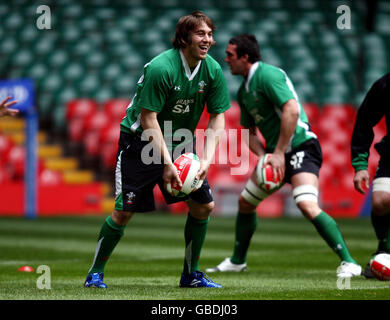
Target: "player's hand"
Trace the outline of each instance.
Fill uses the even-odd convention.
[[[200,169],[199,169],[197,174],[196,177],[200,182],[203,182],[206,177],[207,173],[209,169],[209,164],[204,161],[205,160],[200,160]],[[197,189],[197,188],[193,190],[196,191]]]
[[[369,174],[367,170],[361,170],[356,172],[353,180],[354,186],[357,191],[363,194],[365,194],[367,189],[369,188]]]
[[[273,170],[274,177],[279,176],[280,181],[283,181],[285,173],[285,157],[283,153],[282,153],[274,152],[276,153],[272,153],[268,160],[264,162],[264,168],[266,164],[270,164],[272,166]]]
[[[17,114],[18,114],[19,110],[15,109],[9,109],[9,107],[17,103],[19,101],[15,100],[10,102],[8,102],[11,98],[11,96],[9,96],[1,102],[0,103],[0,117],[3,116],[7,115],[14,116]]]
[[[172,196],[173,194],[172,187],[172,184],[176,184],[180,186],[181,188],[182,184],[182,183],[177,172],[177,170],[175,166],[171,163],[172,164],[168,164],[164,165],[163,179],[165,188]]]

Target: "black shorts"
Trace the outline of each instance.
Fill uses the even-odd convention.
[[[318,178],[319,173],[322,163],[322,152],[321,147],[317,139],[310,139],[302,144],[296,148],[285,154],[285,164],[286,168],[284,182],[291,183],[291,177],[298,173],[305,172],[314,173]]]
[[[377,168],[376,172],[375,177],[376,178],[390,177],[390,155],[382,155],[380,158]]]
[[[191,199],[196,202],[202,204],[211,203],[213,199],[207,179],[204,180],[202,187],[189,195],[184,197],[175,197],[169,194],[165,189],[162,177],[164,168],[164,164],[154,164],[156,163],[147,164],[141,159],[142,149],[150,142],[146,141],[141,141],[140,137],[123,132],[120,135],[117,157],[117,161],[115,173],[115,185],[116,189],[115,198],[115,210],[121,211],[138,212],[155,211],[155,206],[153,190],[157,183],[161,191],[167,204],[170,204]]]

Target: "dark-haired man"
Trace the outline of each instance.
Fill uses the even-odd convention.
[[[271,154],[270,158],[264,162],[264,166],[268,164],[272,165],[274,176],[278,175],[284,183],[291,183],[293,190],[293,197],[302,214],[313,224],[321,236],[340,258],[341,264],[337,271],[337,277],[349,277],[361,275],[361,268],[351,256],[340,231],[334,219],[325,213],[318,205],[318,178],[322,160],[321,147],[315,134],[311,131],[306,114],[300,103],[291,81],[283,70],[265,63],[261,60],[260,51],[256,38],[252,35],[243,34],[232,38],[227,46],[225,59],[233,75],[241,75],[244,79],[237,96],[241,111],[241,123],[244,127],[249,129],[249,147],[260,159],[267,153]],[[271,194],[259,186],[256,181],[256,169],[252,175],[239,198],[239,210],[236,222],[236,231],[233,255],[227,258],[215,268],[206,269],[207,272],[241,271],[246,270],[246,257],[251,238],[257,226],[257,218],[256,209],[260,202],[267,198]],[[258,128],[265,139],[266,147],[263,146],[256,133]]]
[[[195,12],[181,18],[177,24],[173,48],[162,53],[145,65],[143,74],[137,84],[137,90],[122,122],[115,175],[116,179],[116,190],[115,209],[102,226],[94,260],[85,282],[86,287],[107,288],[103,280],[104,267],[109,257],[122,236],[126,225],[135,212],[154,211],[153,187],[158,184],[168,204],[187,200],[189,211],[185,228],[185,255],[183,271],[180,281],[180,287],[222,287],[208,278],[198,267],[200,254],[205,238],[210,214],[215,206],[206,176],[219,140],[219,135],[224,128],[224,113],[230,106],[228,91],[221,67],[207,52],[214,43],[213,37],[214,25],[210,18],[201,12]],[[171,157],[171,153],[175,154],[175,149],[184,145],[189,146],[193,151],[193,134],[206,103],[210,118],[198,178],[204,181],[200,188],[184,198],[178,198],[167,192],[171,183],[181,183]],[[158,155],[161,163],[150,163],[149,152],[143,152],[149,143],[153,144],[153,152]],[[144,141],[146,131],[151,141]],[[183,128],[187,132],[182,136]]]

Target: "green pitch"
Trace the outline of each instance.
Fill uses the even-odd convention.
[[[303,219],[261,219],[248,256],[248,272],[237,274],[209,274],[213,280],[224,285],[224,289],[180,289],[178,285],[184,257],[183,232],[185,217],[165,214],[137,214],[128,226],[122,239],[107,265],[104,279],[109,288],[105,290],[83,288],[83,282],[93,258],[98,233],[105,216],[41,218],[34,220],[14,218],[0,218],[0,300],[57,299],[78,300],[82,299],[159,300],[187,300],[191,299],[208,300],[218,299],[222,300],[309,299],[390,299],[390,282],[354,278],[348,283],[338,283],[346,289],[340,290],[337,285],[336,270],[339,264],[338,259],[317,234],[312,225]],[[202,270],[214,266],[232,253],[234,218],[212,217],[200,263]],[[373,230],[368,219],[338,221],[350,250],[357,261],[364,267],[376,246]],[[16,270],[23,265],[29,265],[36,270],[41,264],[50,267],[50,289],[38,289],[39,277],[48,273],[24,273]]]

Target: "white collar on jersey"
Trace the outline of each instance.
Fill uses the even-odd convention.
[[[181,49],[180,50],[180,55],[185,72],[187,77],[189,81],[193,80],[193,79],[196,75],[199,70],[201,63],[201,59],[198,63],[196,67],[193,71],[192,74],[190,68],[186,59]]]
[[[259,62],[258,61],[254,63],[251,67],[249,71],[248,76],[245,83],[245,87],[247,92],[249,91],[249,85],[250,81],[252,78],[259,65]]]

